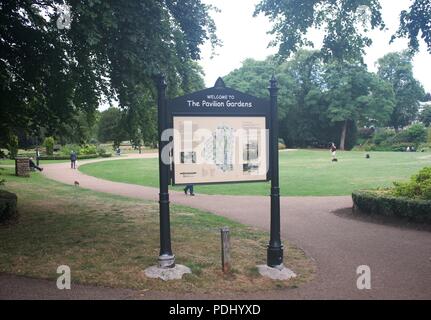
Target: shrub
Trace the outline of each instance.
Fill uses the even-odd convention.
[[[392,195],[390,191],[386,192],[379,191],[373,190],[375,191],[356,191],[352,193],[352,197],[354,204],[354,208],[358,209],[362,212],[375,215],[394,216],[408,219],[412,221],[428,223],[431,223],[431,201],[429,200],[411,199],[403,197],[399,197]]]
[[[41,155],[40,160],[68,160],[70,159],[70,155],[68,156],[58,155],[54,155],[52,156],[42,156]],[[89,155],[83,155],[78,157],[79,160],[90,159],[98,158],[100,156],[97,154],[93,154]]]
[[[377,145],[390,143],[395,136],[396,134],[394,130],[388,129],[382,129],[375,132],[373,140],[373,143]]]
[[[53,137],[48,137],[44,140],[43,144],[46,149],[46,154],[49,155],[53,155],[54,149],[55,141]]]
[[[358,139],[367,140],[372,138],[374,134],[375,130],[373,127],[371,127],[369,128],[366,127],[358,129]]]
[[[87,144],[80,148],[78,153],[79,155],[83,155],[96,154],[97,152],[97,147],[94,145],[89,145]]]
[[[15,135],[11,135],[9,138],[8,145],[7,143],[7,148],[9,152],[9,158],[12,159],[16,158],[18,151],[19,141],[17,136]]]
[[[6,222],[15,216],[16,216],[17,210],[17,198],[16,194],[4,190],[0,190],[0,223],[4,223]]]
[[[427,138],[427,131],[424,125],[422,124],[415,124],[397,134],[394,138],[394,142],[408,142],[418,144],[425,142],[426,142]]]
[[[79,154],[80,148],[80,146],[76,144],[67,144],[63,146],[62,147],[60,150],[60,154],[63,156],[67,156],[69,157],[72,152],[73,151],[74,151],[78,154]]]
[[[394,188],[392,192],[395,196],[406,197],[416,199],[431,200],[431,167],[425,167],[419,171],[419,173],[411,177],[410,181],[406,182],[394,182]]]

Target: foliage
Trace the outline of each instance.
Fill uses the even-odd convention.
[[[416,118],[419,106],[419,101],[424,99],[425,95],[424,89],[418,81],[413,77],[412,57],[408,52],[404,51],[405,52],[396,52],[387,54],[378,60],[378,71],[377,73],[380,78],[390,83],[395,94],[395,105],[388,122],[389,126],[393,127],[396,131],[412,122]]]
[[[219,45],[215,33],[215,25],[208,13],[214,8],[197,0],[174,1],[170,0],[157,1],[113,0],[101,1],[97,0],[85,1],[64,0],[32,1],[11,0],[2,2],[0,13],[0,40],[2,47],[0,54],[0,105],[2,109],[2,120],[0,124],[0,145],[4,145],[11,133],[20,131],[37,132],[43,127],[49,136],[61,135],[65,137],[69,131],[77,133],[81,114],[91,117],[104,97],[109,101],[116,99],[123,109],[135,109],[143,88],[154,92],[153,78],[160,73],[166,73],[170,87],[183,88],[195,80],[191,65],[193,60],[198,60],[200,56],[200,47],[208,38],[213,46]],[[57,23],[62,13],[60,5],[69,6],[71,15],[71,25],[65,28],[58,28]],[[85,142],[85,136],[62,142]]]
[[[65,157],[69,157],[73,150],[77,155],[92,155],[99,154],[98,149],[96,145],[86,144],[81,146],[76,144],[68,144],[64,146],[63,145],[60,151],[60,155],[61,155]]]
[[[97,154],[101,156],[108,154],[107,150],[105,150],[107,149],[101,146],[98,146],[97,149]]]
[[[80,149],[81,147],[77,144],[68,144],[63,146],[62,146],[60,150],[60,155],[67,157],[69,157],[72,152],[73,151],[78,154],[79,154]]]
[[[79,149],[79,155],[87,155],[98,154],[97,151],[97,147],[95,145],[91,145],[87,144],[83,146]]]
[[[16,216],[17,212],[17,198],[16,194],[4,190],[0,190],[0,223],[4,223],[8,221],[12,218]]]
[[[307,39],[307,32],[314,28],[324,31],[323,45],[321,51],[325,57],[334,57],[338,60],[361,60],[366,47],[371,45],[371,39],[367,36],[367,32],[373,29],[383,30],[385,26],[381,13],[380,0],[263,0],[257,5],[254,15],[264,13],[274,24],[271,33],[275,35],[275,39],[270,45],[279,45],[279,55],[287,56],[298,51],[299,48],[306,46],[313,46],[312,42]],[[398,37],[407,37],[409,41],[409,48],[413,53],[419,49],[419,34],[427,45],[431,54],[431,29],[429,23],[431,19],[431,4],[429,0],[414,0],[409,9],[401,11],[399,29],[392,38],[391,42]]]
[[[367,71],[365,65],[357,64],[333,62],[327,65],[325,76],[325,81],[327,89],[325,95],[328,106],[327,116],[332,123],[341,123],[340,145],[340,149],[344,149],[344,144],[348,121],[359,122],[369,125],[372,124],[380,124],[387,120],[392,111],[394,103],[393,92],[387,83],[378,79],[375,75]]]
[[[396,142],[408,142],[418,144],[425,142],[426,142],[427,138],[427,131],[425,127],[421,124],[415,124],[400,132],[394,137],[393,141]]]
[[[7,148],[9,152],[9,158],[11,159],[15,159],[18,153],[18,149],[19,143],[18,138],[16,135],[12,134],[11,136],[10,134],[9,140],[7,146]]]
[[[49,155],[53,155],[54,149],[54,147],[55,141],[53,137],[46,137],[43,144],[46,149],[46,154]]]
[[[431,30],[430,26],[431,16],[431,2],[428,0],[415,0],[410,7],[408,11],[407,10],[403,10],[400,15],[400,25],[398,30],[396,34],[392,37],[392,41],[397,37],[407,37],[409,40],[409,48],[414,52],[419,50],[419,40],[418,42],[419,33],[420,31],[422,39],[427,43],[429,53],[431,53]]]
[[[122,141],[127,139],[127,134],[124,123],[122,120],[124,114],[121,110],[117,108],[111,107],[101,113],[98,130],[98,140],[101,142],[109,142],[113,141],[118,144]]]
[[[431,125],[431,104],[427,104],[421,112],[419,118],[419,119],[425,126],[430,127]]]
[[[372,139],[374,135],[375,131],[375,128],[373,127],[363,127],[358,129],[358,138],[364,140]]]
[[[271,44],[275,46],[279,43],[279,55],[287,56],[298,51],[301,47],[312,44],[306,37],[306,32],[312,28],[324,30],[324,37],[321,52],[326,58],[334,58],[340,61],[352,60],[356,61],[361,60],[365,47],[371,45],[371,39],[364,35],[366,31],[376,28],[383,29],[384,25],[380,12],[381,8],[378,0],[325,0],[311,0],[307,1],[299,0],[262,0],[256,7],[255,15],[263,12],[274,24],[271,34],[275,34],[276,38]]]
[[[352,197],[354,204],[354,208],[359,210],[365,213],[374,215],[391,216],[405,218],[411,221],[429,223],[431,223],[431,201],[427,200],[413,199],[402,197],[398,197],[393,195],[389,192],[373,190],[368,191],[355,191],[352,193]]]
[[[393,194],[396,196],[406,197],[410,198],[417,199],[431,200],[431,167],[425,167],[419,171],[419,173],[411,177],[410,181],[406,182],[394,182]]]
[[[280,135],[289,147],[304,147],[309,146],[326,148],[329,142],[343,140],[346,147],[351,148],[355,145],[357,124],[370,125],[382,124],[387,121],[394,105],[393,92],[389,84],[367,71],[364,65],[351,63],[325,62],[316,51],[299,50],[292,59],[278,66],[273,56],[263,61],[256,61],[252,59],[245,60],[241,68],[235,70],[224,78],[227,85],[241,91],[264,98],[268,97],[267,85],[272,73],[276,73],[279,89],[278,99],[279,105]]]
[[[45,160],[68,160],[70,159],[70,155],[67,156],[63,155],[54,155],[52,156],[42,156],[41,155],[40,160],[44,161]],[[109,157],[112,155],[108,153],[109,154],[104,154],[102,155],[96,154],[80,155],[79,158],[80,160],[89,159],[94,159],[100,157]]]

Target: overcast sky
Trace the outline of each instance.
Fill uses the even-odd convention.
[[[218,38],[223,41],[223,46],[216,49],[216,55],[212,60],[209,45],[203,46],[201,64],[205,73],[205,82],[208,87],[213,86],[217,77],[226,75],[233,70],[241,66],[241,62],[247,58],[262,60],[268,56],[277,52],[277,48],[267,48],[272,37],[266,33],[271,29],[271,24],[265,16],[261,15],[255,18],[252,16],[256,5],[261,0],[204,0],[205,3],[211,4],[219,8],[221,13],[211,13],[216,23]],[[373,43],[366,51],[365,61],[370,71],[376,71],[375,62],[387,52],[399,51],[407,48],[407,39],[397,39],[393,44],[389,45],[390,36],[397,30],[399,23],[399,13],[410,6],[411,0],[381,0],[383,18],[388,31],[374,31],[370,33]],[[431,78],[429,74],[431,70],[431,54],[427,53],[425,43],[421,40],[421,50],[413,59],[414,75],[422,84],[427,92],[431,92]],[[319,47],[322,33],[315,30],[310,38],[317,41]]]

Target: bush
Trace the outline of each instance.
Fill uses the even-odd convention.
[[[397,152],[401,152],[406,151],[407,147],[412,147],[412,146],[416,147],[416,145],[409,143],[399,143],[388,145],[384,144],[380,145],[366,143],[361,146],[358,146],[353,149],[356,151],[376,151]]]
[[[411,177],[410,181],[406,182],[394,182],[394,186],[392,192],[395,196],[406,197],[416,199],[431,200],[431,167],[425,167],[419,171],[419,173]]]
[[[8,145],[7,143],[7,148],[9,152],[9,158],[11,159],[15,159],[18,153],[18,149],[19,143],[18,137],[15,135],[11,135],[9,138]]]
[[[41,155],[40,160],[70,160],[70,156],[56,155],[52,155],[54,156],[42,156]],[[91,159],[97,158],[100,156],[96,154],[91,154],[93,155],[86,155],[80,156],[79,155],[78,160]]]
[[[87,144],[85,145],[79,149],[79,153],[77,154],[82,155],[97,154],[97,147],[94,145],[89,145]]]
[[[374,135],[375,129],[372,127],[369,128],[365,127],[363,128],[358,129],[358,139],[365,140],[371,139]]]
[[[426,142],[427,138],[427,131],[424,125],[420,124],[415,124],[397,134],[394,138],[394,142],[406,142],[413,143],[417,145],[421,143]]]
[[[8,221],[12,218],[16,216],[17,212],[17,198],[16,194],[4,190],[0,190],[0,223],[4,223]]]
[[[395,136],[396,134],[394,130],[388,129],[382,129],[375,132],[373,140],[373,143],[377,145],[390,143]]]
[[[411,199],[403,197],[399,197],[392,195],[390,191],[385,191],[356,191],[352,193],[352,197],[355,209],[358,209],[362,212],[375,215],[392,216],[406,218],[412,221],[418,222],[431,223],[431,201],[429,200]]]
[[[46,149],[46,154],[49,155],[53,155],[54,149],[55,141],[53,137],[48,137],[44,140],[43,144]]]
[[[75,144],[67,144],[61,147],[63,148],[60,149],[60,153],[62,156],[66,156],[69,157],[72,152],[73,151],[74,151],[78,154],[81,147],[79,145]]]

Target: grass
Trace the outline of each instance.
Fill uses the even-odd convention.
[[[339,162],[333,163],[329,152],[325,151],[297,150],[299,151],[280,152],[280,186],[282,195],[303,196],[349,195],[353,190],[392,186],[393,181],[406,179],[423,167],[431,163],[431,153],[372,152],[370,159],[365,159],[365,152],[336,152]],[[102,162],[83,165],[79,169],[86,174],[109,180],[156,187],[158,186],[158,159],[130,159],[128,160]],[[249,183],[214,185],[200,185],[195,187],[196,193],[234,195],[269,195],[270,183],[263,182],[261,183]],[[173,190],[180,190],[180,187],[174,187]]]
[[[14,177],[12,168],[0,169],[1,177],[6,177],[7,183],[1,187],[18,194],[19,219],[16,223],[0,226],[0,272],[54,280],[57,278],[56,270],[59,265],[69,265],[72,272],[72,283],[78,283],[148,290],[220,294],[226,292],[243,292],[291,287],[295,287],[311,279],[314,273],[314,264],[298,249],[285,242],[286,252],[285,263],[301,276],[284,282],[270,280],[259,276],[254,265],[265,262],[268,234],[212,214],[180,206],[171,206],[171,223],[173,252],[177,257],[177,262],[189,266],[194,274],[184,276],[183,281],[162,281],[145,277],[143,270],[157,262],[159,242],[158,207],[157,203],[100,193],[63,184],[49,180],[38,173],[32,173],[30,178]],[[219,229],[223,225],[231,228],[232,258],[233,273],[225,275],[221,272]]]

